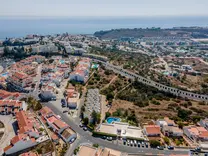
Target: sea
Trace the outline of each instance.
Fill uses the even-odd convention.
[[[49,35],[59,34],[63,33],[76,34],[92,34],[97,31],[104,30],[108,30],[122,28],[146,28],[157,27],[166,28],[179,27],[183,26],[184,27],[197,26],[204,27],[208,27],[208,16],[203,16],[197,17],[193,16],[185,17],[176,17],[170,16],[172,17],[0,17],[0,40],[4,40],[8,38],[16,37],[14,38],[23,37],[30,34]]]

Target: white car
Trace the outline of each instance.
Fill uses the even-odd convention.
[[[134,143],[132,139],[130,142],[132,147]]]
[[[61,116],[59,115],[56,116],[60,119],[61,119]]]

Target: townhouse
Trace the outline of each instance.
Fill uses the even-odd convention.
[[[20,112],[18,111],[26,110],[27,107],[25,102],[24,101],[12,100],[0,100],[0,114],[5,115],[10,115],[8,114],[16,115],[16,113]]]
[[[76,133],[71,129],[69,125],[62,121],[58,116],[53,113],[51,109],[47,107],[43,107],[39,112],[43,121],[47,126],[48,124],[48,128],[52,130],[54,132],[61,138],[66,142],[69,143],[69,142],[73,142],[77,137]]]
[[[173,120],[169,119],[168,117],[164,117],[164,119],[158,119],[156,122],[157,125],[160,126],[162,132],[165,136],[174,137],[182,137],[183,135],[183,131],[180,129],[178,127]]]
[[[4,148],[4,151],[6,155],[11,155],[33,147],[44,141],[48,140],[49,138],[44,131],[41,130],[44,128],[40,121],[37,119],[35,114],[31,112],[22,110],[16,113],[16,118],[18,126],[17,135],[11,139],[10,143],[8,146]]]
[[[18,98],[22,96],[21,95],[19,92],[10,92],[3,90],[0,89],[0,100],[5,99],[5,100],[8,99],[6,100],[10,99],[13,100]]]
[[[68,87],[65,91],[65,92],[67,104],[70,110],[71,109],[77,109],[78,106],[79,94],[76,90],[75,92],[75,87],[72,86]]]
[[[208,132],[205,128],[200,126],[201,127],[195,126],[187,126],[183,128],[184,133],[188,138],[194,142],[201,141],[208,141]]]

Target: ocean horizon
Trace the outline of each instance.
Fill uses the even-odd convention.
[[[3,40],[7,38],[14,38],[23,37],[29,34],[49,35],[65,33],[74,34],[92,34],[97,31],[103,30],[107,30],[123,28],[147,28],[156,27],[165,28],[182,27],[180,26],[187,27],[195,26],[202,27],[208,27],[208,16],[204,16],[196,17],[197,16],[189,17],[191,16],[185,17],[176,17],[170,16],[172,17],[61,17],[63,18],[57,17],[0,17],[0,40]]]

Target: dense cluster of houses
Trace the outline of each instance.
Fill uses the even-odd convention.
[[[37,69],[38,63],[40,63],[44,61],[45,59],[45,57],[44,57],[36,55],[34,56],[32,56],[20,61],[13,64],[8,70],[8,75],[6,80],[7,82],[7,88],[9,88],[11,90],[15,90],[19,92],[30,92],[28,91],[32,90],[32,84],[34,83],[34,79],[37,74]]]
[[[41,122],[36,116],[33,112],[22,110],[21,110],[15,114],[18,126],[17,135],[13,138],[11,139],[10,144],[6,147],[4,149],[5,154],[10,155],[27,149],[35,146],[49,139],[49,138],[45,131],[44,132],[44,127]]]
[[[50,129],[55,133],[52,138],[54,142],[57,142],[58,138],[59,137],[63,139],[66,143],[71,143],[75,140],[77,136],[75,132],[70,128],[70,126],[60,119],[60,117],[53,113],[53,112],[50,108],[46,107],[43,107],[39,112],[40,117],[41,115],[41,119],[48,127]]]
[[[55,57],[57,58],[53,58],[53,62],[50,62],[43,64],[42,68],[41,77],[40,84],[41,82],[41,91],[42,91],[41,95],[42,99],[47,101],[53,99],[51,98],[55,98],[55,94],[57,91],[57,87],[60,87],[62,81],[67,78],[69,77],[70,69],[70,61],[62,59],[61,57]]]
[[[83,58],[85,59],[81,59],[78,63],[78,64],[75,68],[73,72],[70,73],[70,81],[75,81],[77,82],[84,83],[88,80],[89,76],[89,74],[91,66],[91,60],[88,58]]]

